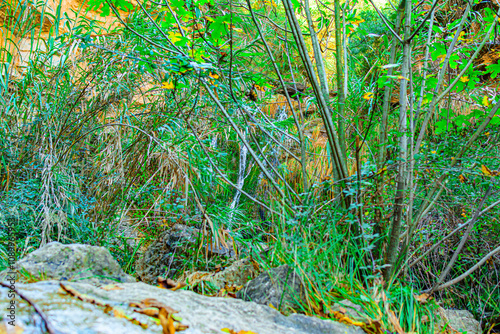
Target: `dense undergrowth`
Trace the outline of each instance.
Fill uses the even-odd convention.
[[[303,276],[307,286],[307,304],[299,305],[297,311],[331,318],[330,306],[344,298],[360,305],[373,320],[373,334],[382,329],[395,330],[399,324],[405,332],[430,333],[437,330],[437,305],[471,310],[488,332],[500,317],[499,253],[492,257],[458,283],[434,293],[434,298],[422,302],[422,292],[433,287],[461,240],[462,232],[445,237],[466,221],[475,221],[470,234],[446,280],[461,276],[497,247],[499,238],[498,181],[487,172],[499,169],[500,132],[497,120],[487,126],[456,165],[450,166],[461,148],[466,146],[494,101],[493,96],[484,104],[484,82],[458,93],[459,100],[467,94],[473,99],[458,108],[450,103],[443,105],[431,123],[411,171],[415,177],[404,205],[402,238],[411,235],[407,249],[401,242],[397,270],[390,280],[383,279],[398,173],[399,137],[397,103],[391,100],[386,144],[380,144],[380,137],[384,86],[379,84],[389,61],[388,32],[373,9],[351,10],[346,19],[353,32],[346,48],[350,67],[345,105],[345,135],[348,178],[337,180],[316,96],[310,89],[303,91],[300,105],[296,106],[301,129],[277,92],[278,77],[272,69],[261,38],[243,2],[236,4],[225,14],[228,4],[180,3],[172,6],[179,17],[194,11],[184,30],[171,28],[177,17],[155,7],[135,11],[127,17],[128,29],[117,28],[103,36],[92,32],[95,23],[85,19],[73,23],[71,30],[55,29],[45,37],[45,52],[33,48],[29,60],[16,76],[15,55],[4,52],[0,128],[0,221],[14,230],[1,229],[0,270],[7,266],[7,241],[14,240],[17,259],[51,240],[107,246],[127,272],[134,275],[134,263],[147,245],[176,222],[208,229],[216,239],[224,229],[243,245],[241,257],[251,255],[265,268],[290,263]],[[288,23],[280,8],[264,1],[255,8],[263,21],[262,30],[278,68],[287,82],[307,82],[307,68],[301,62],[291,35],[278,29]],[[448,175],[435,204],[409,233],[411,218],[443,174]],[[32,33],[23,37],[35,43],[43,31],[27,19],[36,11],[25,2],[11,11],[15,27],[32,24]],[[209,259],[195,252],[185,258],[186,269],[214,270],[225,260]],[[127,237],[116,237],[123,220],[134,227],[136,243],[131,246]],[[52,26],[65,25],[64,15],[51,17]],[[318,20],[319,36],[333,22]],[[265,257],[255,250],[264,244],[270,247]],[[337,96],[331,96],[332,113],[336,113]],[[333,68],[333,55],[325,56],[327,67]],[[382,12],[394,20],[393,9],[387,8]],[[490,206],[479,218],[474,213]],[[262,15],[268,8],[272,20]],[[333,83],[335,68],[328,73]],[[380,146],[384,154],[378,159]]]

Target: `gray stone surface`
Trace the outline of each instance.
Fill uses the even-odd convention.
[[[230,266],[219,272],[215,273],[209,272],[197,271],[192,273],[188,272],[183,274],[177,281],[186,282],[192,287],[203,282],[210,282],[215,288],[221,289],[227,286],[230,287],[241,287],[256,276],[258,272],[250,259],[246,258],[233,262]]]
[[[22,259],[15,263],[14,267],[16,271],[20,272],[19,278],[30,278],[38,280],[46,280],[83,281],[97,284],[117,282],[136,282],[135,278],[125,273],[117,262],[106,248],[102,247],[79,244],[64,245],[58,242],[52,242],[31,253]],[[7,273],[5,271],[0,274],[0,280],[5,280]]]
[[[365,313],[360,305],[352,303],[352,302],[346,299],[344,299],[334,304],[332,310],[334,311],[338,311],[348,316],[351,320],[360,321],[365,321],[369,318]]]
[[[452,327],[452,328],[460,333],[474,334],[478,334],[482,332],[481,328],[479,323],[469,311],[465,310],[451,310],[442,310],[440,315],[444,314],[445,318],[448,322],[448,326]]]
[[[237,297],[248,301],[252,301],[263,305],[267,305],[271,304],[278,309],[286,312],[294,308],[298,301],[304,301],[304,290],[303,283],[298,274],[287,265],[283,265],[276,268],[273,268],[259,275],[259,276],[245,284],[245,286],[238,292]]]
[[[332,321],[323,320],[302,315],[293,315],[286,317],[269,307],[236,299],[208,297],[183,290],[173,291],[161,289],[142,283],[124,283],[116,284],[121,290],[107,290],[85,283],[67,283],[73,288],[89,297],[96,298],[112,306],[122,308],[126,314],[150,325],[146,330],[125,319],[105,314],[102,307],[81,301],[62,292],[57,281],[46,281],[29,284],[17,284],[17,288],[40,307],[58,333],[75,334],[150,334],[161,334],[161,328],[146,316],[136,313],[128,306],[130,302],[138,302],[146,298],[153,298],[179,311],[178,315],[189,328],[181,333],[190,334],[220,334],[222,328],[229,328],[236,331],[245,330],[261,334],[364,334],[359,327],[352,327]],[[16,325],[24,329],[24,334],[40,333],[40,321],[38,316],[34,314],[33,308],[17,298]],[[9,301],[7,288],[0,288],[0,305],[5,305]],[[0,315],[0,332],[7,327],[8,318],[1,319],[3,311]]]

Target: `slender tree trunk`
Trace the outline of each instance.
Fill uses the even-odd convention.
[[[402,70],[401,75],[399,101],[400,105],[399,124],[399,135],[401,136],[399,140],[399,165],[397,179],[396,191],[394,203],[394,210],[389,243],[384,263],[388,266],[384,270],[384,277],[387,283],[390,279],[394,270],[398,252],[405,195],[407,187],[408,139],[407,135],[408,125],[407,115],[408,109],[408,98],[407,89],[409,73],[409,61],[411,58],[411,50],[409,36],[411,36],[411,26],[412,2],[406,0],[405,9],[405,21],[403,51]]]
[[[379,260],[384,248],[386,244],[386,229],[387,223],[382,217],[383,208],[385,200],[383,196],[385,187],[384,180],[384,173],[381,173],[377,181],[380,184],[377,187],[377,198],[375,202],[377,206],[374,225],[374,232],[379,235],[375,245],[374,255],[376,260]],[[392,93],[392,85],[389,85],[384,88],[384,92],[382,112],[381,128],[379,140],[380,147],[377,159],[377,164],[380,169],[386,157],[387,125],[388,113],[390,105],[390,101]],[[398,8],[395,26],[395,32],[399,34],[406,4],[405,0],[401,0]],[[396,52],[399,45],[398,40],[394,37],[392,41],[389,63],[392,64],[395,62]],[[392,75],[394,68],[390,67],[388,70],[388,75]]]
[[[378,166],[380,167],[385,159],[386,152],[387,132],[387,124],[388,114],[392,92],[392,84],[384,87],[383,107],[382,112],[381,128],[379,140],[380,147],[377,162]],[[404,13],[406,2],[406,0],[401,0],[398,8],[395,27],[395,31],[398,35],[399,33]],[[395,60],[396,52],[399,45],[397,39],[393,36],[390,55],[389,64],[394,64]],[[390,67],[388,71],[387,75],[392,75],[394,68]]]
[[[334,6],[335,34],[336,44],[336,48],[335,52],[336,56],[336,71],[338,100],[337,109],[339,142],[340,144],[343,156],[346,157],[346,145],[345,122],[344,118],[345,116],[345,85],[344,66],[343,62],[344,58],[343,33],[343,25],[340,16],[341,9],[339,0],[334,0]]]
[[[319,79],[321,90],[323,94],[325,100],[329,100],[329,91],[327,77],[323,59],[319,42],[313,23],[312,17],[310,11],[309,4],[309,0],[305,0],[304,5],[304,10],[306,14],[309,30],[311,37],[311,42],[314,54],[315,61],[317,74]]]

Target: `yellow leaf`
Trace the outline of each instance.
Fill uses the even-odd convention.
[[[378,175],[384,173],[387,169],[387,167],[384,167],[378,171],[377,174]]]
[[[333,315],[335,319],[339,322],[350,325],[359,326],[363,326],[364,324],[363,322],[355,321],[349,318],[349,317],[342,313],[337,311],[333,311]]]
[[[486,136],[489,136],[490,134],[491,133],[487,132],[483,134]]]
[[[176,42],[181,40],[182,35],[180,33],[174,32],[168,32],[168,36],[172,43],[176,43]]]
[[[409,79],[404,77],[400,75],[399,77],[398,75],[398,80],[404,80],[411,81]]]
[[[462,76],[460,79],[461,82],[465,83],[469,81],[469,80],[468,76]]]
[[[481,169],[482,173],[486,176],[492,177],[495,176],[499,175],[500,173],[499,171],[494,171],[490,170],[487,166],[483,165],[482,164]]]
[[[373,98],[374,97],[374,93],[370,92],[367,92],[363,94],[362,98],[366,100],[369,100]]]
[[[220,76],[214,73],[210,73],[209,76],[214,79],[218,79],[219,77]]]
[[[170,89],[168,90],[174,89],[174,84],[172,82],[168,81],[169,82],[164,82],[162,83],[162,87],[160,88],[165,89]]]
[[[278,311],[276,307],[274,307],[271,303],[267,305],[273,309]]]
[[[486,96],[484,96],[482,100],[483,107],[484,106],[488,106],[490,105],[489,98]]]

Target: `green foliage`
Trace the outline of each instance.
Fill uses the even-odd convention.
[[[297,308],[304,313],[324,316],[333,304],[345,298],[360,306],[385,329],[394,330],[396,320],[405,332],[430,333],[436,329],[435,303],[420,304],[415,295],[432,287],[460,240],[459,235],[432,251],[429,258],[410,268],[408,264],[472,216],[486,186],[492,184],[497,195],[499,183],[486,177],[478,167],[484,164],[498,171],[499,118],[497,114],[458,165],[449,166],[491,109],[495,98],[485,93],[485,77],[497,78],[499,64],[471,65],[448,96],[439,103],[419,149],[413,146],[432,99],[446,87],[436,73],[448,49],[450,35],[460,22],[448,12],[434,27],[427,68],[421,64],[425,51],[427,20],[412,42],[412,74],[402,78],[403,55],[398,47],[394,64],[388,64],[392,36],[374,9],[345,8],[348,77],[344,116],[337,114],[339,98],[329,96],[331,118],[345,120],[348,176],[340,181],[333,171],[332,146],[316,110],[308,110],[319,98],[304,100],[315,91],[309,88],[296,111],[299,127],[291,113],[281,113],[274,87],[278,77],[248,11],[240,6],[212,1],[170,1],[171,10],[153,2],[143,11],[122,0],[110,1],[92,0],[89,5],[107,17],[116,8],[129,12],[126,29],[119,27],[104,37],[97,33],[96,23],[83,19],[62,35],[55,27],[44,52],[34,50],[21,79],[2,75],[0,133],[0,224],[13,223],[18,258],[50,240],[106,245],[127,272],[133,274],[135,261],[150,241],[177,222],[211,230],[227,229],[242,246],[242,256],[254,256],[264,269],[286,263],[296,268],[306,284],[308,301]],[[283,6],[268,1],[251,3],[261,23],[261,31],[285,82],[308,82],[306,67],[298,55],[299,42],[292,39]],[[412,188],[404,192],[402,232],[410,232],[414,216],[441,177],[445,177],[443,194],[411,234],[407,250],[400,247],[400,276],[390,283],[381,281],[392,224],[400,164],[412,167],[407,176]],[[496,258],[450,290],[441,291],[437,298],[447,305],[498,315],[498,277],[492,267],[499,265]],[[498,208],[479,219],[449,277],[458,277],[479,261],[499,238]],[[183,255],[180,271],[209,270],[229,264],[229,259],[204,256],[203,250],[194,249]],[[473,34],[467,30],[450,56],[448,84],[476,50],[467,41]],[[405,133],[399,129],[399,85],[407,80],[412,87],[407,98],[411,103],[407,148],[398,144]],[[315,23],[322,39],[320,47],[332,47],[327,36],[333,25],[331,13],[321,6],[313,9]],[[384,88],[391,88],[387,124],[387,140],[380,137]],[[131,247],[131,236],[118,235],[117,223],[127,219],[140,240]],[[212,295],[217,292],[214,287],[204,283],[192,289]],[[394,10],[388,6],[381,11],[392,23],[395,19]],[[419,153],[405,161],[399,155],[402,149]],[[426,11],[413,15],[412,25],[419,26]],[[493,22],[493,12],[485,9],[482,23]],[[304,4],[292,0],[300,21]],[[2,245],[0,270],[6,266],[6,248]],[[234,184],[243,184],[241,189],[260,203],[235,190]],[[328,71],[328,82],[336,83],[335,71]],[[2,244],[11,236],[0,230]],[[299,133],[306,137],[303,147],[299,142]],[[249,144],[245,159],[243,137]],[[69,52],[78,44],[79,56]],[[249,93],[259,85],[255,98]],[[310,36],[301,21],[306,40]],[[305,172],[299,167],[303,156]],[[270,250],[261,252],[264,243]]]

